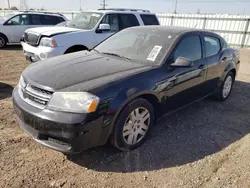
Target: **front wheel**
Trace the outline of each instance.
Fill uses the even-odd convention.
[[[232,90],[233,85],[234,81],[234,77],[235,77],[233,73],[231,72],[229,72],[226,77],[221,86],[219,89],[218,94],[217,92],[217,97],[219,101],[225,101],[229,96]]]
[[[128,104],[121,112],[114,126],[113,132],[111,136],[111,141],[114,146],[123,151],[127,151],[135,149],[144,143],[149,133],[151,127],[154,121],[154,109],[151,103],[144,99],[136,99]]]
[[[4,35],[0,34],[0,49],[6,47],[7,43],[7,39]]]

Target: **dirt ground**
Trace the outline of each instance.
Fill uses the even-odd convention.
[[[20,46],[12,46],[0,51],[0,187],[98,187],[151,187],[163,188],[192,187],[227,187],[238,188],[250,187],[250,61],[250,50],[241,50],[241,69],[230,98],[223,103],[207,99],[197,103],[172,115],[161,118],[153,129],[152,135],[146,143],[140,148],[131,152],[123,153],[118,151],[109,145],[90,150],[78,155],[68,156],[44,147],[34,142],[28,135],[23,132],[15,122],[12,109],[11,94],[13,87],[17,84],[20,74],[28,64],[24,59]]]

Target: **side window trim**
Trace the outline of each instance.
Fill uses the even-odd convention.
[[[220,38],[216,36],[212,35],[208,33],[204,33],[202,37],[203,37],[204,44],[205,56],[203,57],[207,58],[212,57],[217,55],[221,52],[222,48],[222,42]],[[219,49],[218,53],[208,56],[207,53],[206,44],[205,46],[206,40],[205,42],[205,37],[217,39],[218,40],[220,49]]]

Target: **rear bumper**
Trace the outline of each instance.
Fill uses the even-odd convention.
[[[45,146],[58,151],[65,153],[78,153],[90,148],[105,144],[107,140],[103,139],[102,130],[103,118],[102,116],[91,121],[88,121],[88,117],[84,114],[80,114],[60,112],[53,111],[45,109],[44,110],[38,109],[28,104],[22,100],[17,92],[18,88],[16,87],[13,92],[12,96],[14,109],[16,116],[17,122],[23,130],[27,133],[37,142]],[[108,137],[107,135],[104,137]]]
[[[64,53],[64,49],[62,47],[58,47],[54,48],[41,46],[32,46],[24,42],[21,42],[21,46],[22,44],[24,54],[27,60],[30,60],[31,62],[35,62],[46,59],[52,57],[65,54]]]

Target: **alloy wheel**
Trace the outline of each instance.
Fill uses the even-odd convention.
[[[145,136],[149,128],[150,122],[150,115],[149,111],[145,108],[143,107],[139,107],[132,111],[126,120],[123,129],[123,138],[126,143],[130,145],[133,145],[141,141]]]
[[[228,76],[225,81],[224,84],[222,93],[223,97],[223,98],[227,98],[230,93],[231,89],[232,89],[233,79],[231,76]]]

